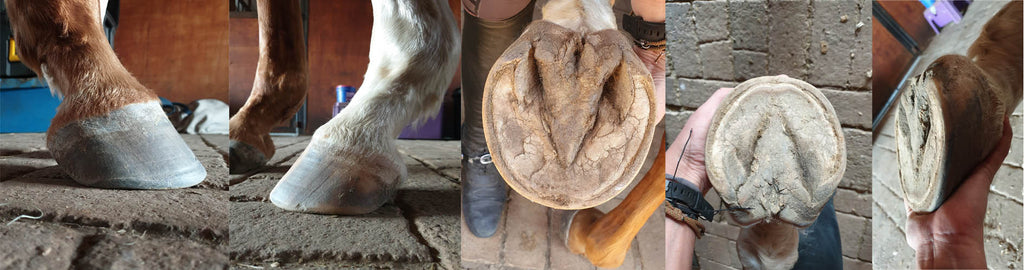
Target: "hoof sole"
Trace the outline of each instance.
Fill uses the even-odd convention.
[[[733,220],[745,226],[766,219],[777,218],[798,226],[807,226],[813,222],[834,192],[845,171],[846,163],[846,147],[840,124],[832,106],[816,88],[802,81],[784,76],[754,78],[740,84],[723,101],[712,120],[705,149],[707,172],[710,181],[725,203],[731,207],[750,208],[747,210],[730,212]]]

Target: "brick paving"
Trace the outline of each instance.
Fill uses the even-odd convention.
[[[399,152],[403,154],[410,177],[401,185],[394,201],[371,213],[357,216],[316,215],[282,211],[269,202],[269,193],[310,141],[310,136],[274,137],[277,152],[266,167],[257,172],[240,175],[231,175],[230,198],[230,256],[233,268],[244,269],[259,267],[327,268],[433,268],[458,269],[460,240],[457,230],[460,209],[459,188],[459,141],[398,141]]]
[[[1022,196],[1022,174],[1021,161],[1024,156],[1021,146],[1024,135],[1022,106],[1018,106],[1010,118],[1013,134],[1010,153],[996,174],[988,198],[988,209],[985,220],[985,252],[989,267],[999,269],[1019,269],[1023,267],[1021,250],[1024,239]],[[914,251],[906,244],[905,235],[906,218],[895,160],[894,121],[889,117],[879,129],[873,148],[873,158],[875,166],[873,173],[874,202],[871,206],[880,218],[873,220],[875,243],[887,243],[876,247],[873,262],[882,269],[915,268]],[[966,54],[967,49],[976,38],[985,22],[1005,5],[1006,1],[976,1],[970,6],[961,23],[948,26],[938,35],[922,53],[919,64],[908,74],[915,75],[922,73],[930,62],[945,54]]]
[[[745,80],[759,76],[783,74],[806,81],[820,89],[834,107],[842,125],[847,145],[847,169],[834,198],[840,229],[844,267],[851,269],[870,269],[872,262],[872,243],[871,126],[871,73],[871,4],[867,0],[849,1],[709,1],[679,2],[670,0],[666,5],[669,64],[667,78],[666,136],[671,144],[690,115],[718,88],[734,87]],[[697,241],[697,261],[706,269],[741,269],[734,241],[740,228],[730,224],[719,214],[715,221],[706,223],[709,235]],[[723,204],[712,189],[706,196],[719,209]]]
[[[227,167],[224,161],[229,140],[223,135],[182,135],[207,170],[208,176],[202,184],[191,188],[171,190],[113,190],[93,188],[78,185],[59,168],[45,146],[45,134],[39,133],[22,134],[0,134],[0,249],[0,269],[67,269],[72,267],[86,269],[132,268],[163,269],[198,268],[202,269],[225,268],[229,263],[226,255],[228,246]]]
[[[532,202],[519,195],[514,191],[510,191],[510,199],[506,207],[504,219],[495,235],[489,238],[478,238],[470,233],[464,222],[460,222],[462,239],[461,253],[462,266],[469,269],[598,269],[586,259],[569,251],[564,242],[563,218],[571,212],[553,209]],[[664,269],[664,210],[659,208],[648,220],[634,239],[622,265],[615,269]],[[606,213],[619,204],[625,197],[631,187],[620,195],[596,208]]]

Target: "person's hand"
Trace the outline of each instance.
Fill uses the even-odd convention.
[[[707,176],[704,163],[705,159],[704,155],[706,138],[710,123],[716,111],[725,97],[731,92],[732,88],[720,88],[688,118],[687,122],[666,152],[666,173],[691,181],[699,188],[702,194],[707,193],[711,186]],[[686,153],[682,153],[684,144]],[[689,139],[688,144],[685,142]]]
[[[711,120],[722,101],[733,88],[720,88],[689,117],[682,130],[666,152],[666,172],[685,179],[696,185],[700,190],[702,194],[706,194],[711,186],[706,174],[704,163],[704,149],[707,133]],[[666,269],[690,269],[693,258],[693,251],[697,233],[687,226],[665,217],[666,251]],[[685,144],[685,153],[682,153]]]
[[[987,206],[989,188],[995,174],[1009,151],[1012,134],[1008,117],[1004,122],[1003,137],[988,157],[978,165],[945,202],[934,212],[925,214],[912,212],[908,206],[906,210],[908,215],[906,236],[908,244],[916,251],[916,260],[920,268],[986,268],[984,248],[983,224]]]

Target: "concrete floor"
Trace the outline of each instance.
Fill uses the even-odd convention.
[[[0,222],[0,269],[100,269],[123,268],[168,269],[195,268],[202,269],[223,268],[229,265],[228,255],[227,167],[224,161],[228,143],[227,135],[182,135],[207,170],[208,176],[202,184],[191,188],[170,190],[113,190],[85,187],[74,182],[58,167],[45,146],[45,133],[0,134]]]
[[[267,197],[278,181],[295,161],[309,142],[310,136],[294,137],[273,137],[277,151],[266,167],[256,172],[242,175],[231,175],[230,198],[230,256],[233,268],[246,269],[257,267],[340,268],[412,268],[416,269],[437,268],[458,269],[459,235],[456,228],[459,217],[459,141],[398,141],[398,149],[403,154],[410,177],[401,185],[394,201],[369,214],[357,216],[340,216],[307,214],[283,211],[270,203]]]
[[[985,223],[985,250],[988,266],[992,268],[1021,269],[1021,250],[1024,239],[1022,196],[1022,140],[1024,133],[1022,126],[1022,107],[1018,106],[1010,118],[1013,134],[1010,153],[997,173],[990,189]],[[905,241],[906,216],[895,162],[894,122],[890,114],[884,125],[880,127],[873,148],[873,186],[874,196],[873,211],[878,218],[873,219],[874,239],[875,244],[872,259],[874,265],[880,269],[897,269],[916,268],[914,252]],[[983,24],[1004,5],[1006,1],[977,1],[970,6],[961,23],[946,27],[922,53],[919,64],[910,73],[912,77],[922,73],[932,61],[945,54],[966,54],[967,49],[977,37]]]

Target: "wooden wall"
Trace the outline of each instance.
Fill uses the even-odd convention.
[[[115,39],[115,51],[126,68],[144,85],[155,91],[159,95],[176,102],[188,103],[198,99],[213,98],[227,102],[228,80],[228,1],[218,0],[190,0],[168,1],[122,0],[120,8],[120,20]]]
[[[370,38],[373,20],[371,3],[366,1],[309,0],[309,23],[308,50],[310,70],[310,87],[307,98],[307,124],[303,133],[310,134],[317,128],[331,119],[335,100],[335,85],[344,84],[359,87],[362,82],[369,60]],[[257,63],[258,51],[258,26],[256,18],[231,18],[230,41],[230,102],[232,114],[245,103],[252,86]],[[457,0],[447,0],[457,18],[461,15],[461,2]],[[459,87],[460,77],[456,76],[449,90]]]
[[[875,19],[872,23],[872,53],[873,59],[872,102],[873,116],[877,115],[892,94],[911,65],[913,60],[913,55],[903,47],[901,43]],[[924,7],[919,1],[878,1],[881,5],[916,42],[921,50],[925,49],[935,34],[923,17]],[[927,65],[929,63],[918,63]]]
[[[256,18],[230,18],[230,25],[229,69],[229,96],[230,114],[232,115],[238,111],[245,102],[248,97],[254,82],[258,59],[258,23]]]

